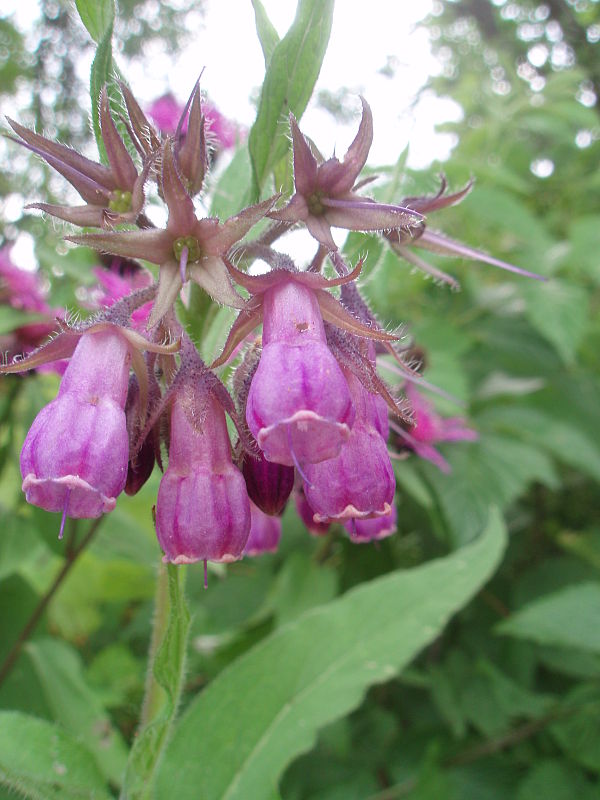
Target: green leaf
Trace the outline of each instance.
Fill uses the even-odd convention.
[[[505,545],[505,534],[500,514],[493,510],[484,532],[475,543],[452,555],[412,570],[396,572],[362,585],[333,602],[309,611],[253,648],[225,671],[193,702],[178,725],[159,774],[157,798],[227,800],[268,797],[287,763],[313,746],[318,728],[356,708],[369,685],[391,679],[425,646],[436,638],[452,614],[462,607],[496,570]]]
[[[535,765],[520,785],[515,800],[538,800],[543,797],[547,800],[572,800],[576,798],[580,800],[591,800],[598,797],[595,789],[582,773],[568,764],[555,761],[544,761]]]
[[[104,85],[114,81],[114,75],[112,55],[112,36],[113,28],[111,23],[98,45],[91,69],[90,78],[90,91],[93,129],[100,157],[103,162],[107,163],[106,152],[102,137],[99,114],[99,103],[100,93]]]
[[[98,44],[102,41],[108,31],[112,29],[115,17],[115,5],[114,0],[75,0],[75,4],[81,20],[95,42]]]
[[[129,757],[122,796],[130,800],[138,800],[153,797],[152,791],[156,771],[166,745],[171,727],[176,714],[185,674],[185,664],[187,637],[190,621],[190,617],[184,595],[185,569],[170,564],[160,573],[157,591],[157,610],[159,629],[162,622],[160,617],[164,612],[162,593],[165,589],[165,576],[168,583],[168,612],[164,634],[152,665],[153,677],[148,684],[144,701],[143,716],[147,721],[137,736]]]
[[[600,618],[600,583],[587,583],[568,587],[558,592],[553,593],[527,605],[508,619],[499,624],[496,629],[499,633],[531,640],[540,644],[575,648],[600,654],[600,628],[597,623]]]
[[[110,720],[99,699],[85,681],[81,659],[73,648],[57,640],[45,638],[29,642],[25,650],[31,661],[53,716],[68,731],[82,742],[94,756],[101,771],[107,779],[116,784],[120,783],[126,760],[126,746],[118,731],[112,727]]]
[[[111,796],[92,756],[83,745],[56,725],[18,712],[2,711],[0,715],[0,785],[7,787],[19,795],[34,800],[108,800]]]
[[[554,471],[550,460],[545,453],[530,445],[510,438],[484,434],[478,443],[454,443],[446,448],[441,447],[453,470],[449,476],[427,462],[421,462],[420,467],[436,496],[448,529],[450,540],[456,545],[464,544],[475,536],[484,523],[489,505],[496,505],[503,508],[525,491],[528,483],[536,479],[553,487],[556,481]]]
[[[231,162],[219,178],[214,190],[210,209],[211,215],[224,219],[237,214],[245,204],[245,198],[250,196],[250,192],[252,177],[251,167],[247,148],[243,146],[237,150]]]
[[[551,453],[560,461],[581,470],[600,482],[600,449],[578,425],[579,419],[575,414],[569,419],[565,419],[559,408],[554,416],[537,408],[507,405],[488,409],[478,416],[478,423],[515,435]]]
[[[263,53],[265,64],[265,68],[268,68],[273,53],[280,40],[277,31],[270,21],[264,8],[260,0],[251,0],[255,15],[256,29]]]
[[[257,116],[249,135],[248,145],[252,164],[255,196],[260,196],[268,175],[284,156],[289,146],[287,117],[290,111],[300,118],[312,94],[327,46],[331,29],[334,0],[299,0],[295,19],[284,38],[274,48],[261,93]]]
[[[589,315],[589,300],[587,292],[583,287],[563,281],[551,279],[547,284],[524,285],[523,290],[527,305],[527,316],[531,323],[556,349],[565,363],[570,365],[574,360],[577,349],[585,333]]]
[[[596,773],[600,772],[600,694],[597,681],[576,686],[564,699],[565,708],[572,708],[574,712],[552,724],[550,731],[552,735],[564,751],[575,762]]]

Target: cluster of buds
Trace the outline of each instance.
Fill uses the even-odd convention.
[[[399,205],[383,204],[358,192],[371,179],[359,180],[373,139],[372,112],[364,99],[359,130],[343,159],[321,157],[290,115],[296,192],[281,205],[279,195],[246,207],[227,220],[197,216],[194,199],[202,189],[210,161],[207,115],[197,83],[170,136],[154,127],[127,87],[122,85],[129,149],[120,134],[104,89],[100,98],[100,120],[107,164],[97,163],[10,120],[16,140],[58,170],[80,194],[85,204],[74,207],[37,203],[34,207],[70,223],[99,230],[66,238],[134,266],[135,284],[122,275],[103,273],[104,308],[82,324],[61,321],[56,335],[32,353],[1,368],[2,373],[18,372],[61,359],[70,359],[56,399],[38,413],[20,453],[23,489],[29,502],[62,515],[61,534],[66,517],[96,517],[113,509],[119,493],[136,493],[168,452],[155,506],[156,533],[166,561],[178,564],[207,560],[226,562],[276,549],[281,533],[280,517],[291,494],[311,533],[320,534],[338,522],[354,542],[369,542],[392,534],[396,527],[395,478],[387,446],[391,426],[409,447],[431,459],[434,439],[473,438],[461,421],[432,429],[431,414],[414,387],[426,385],[400,345],[399,336],[384,329],[356,285],[363,263],[350,268],[332,238],[331,227],[380,233],[400,256],[431,271],[409,248],[414,245],[511,267],[426,229],[424,213],[458,202],[469,190],[430,197],[408,198]],[[219,357],[207,366],[176,317],[180,290],[192,280],[217,302],[240,310]],[[311,264],[301,270],[273,244],[296,225],[304,225],[317,242]],[[145,212],[147,182],[154,181],[169,215],[164,229],[155,228]],[[403,381],[395,390],[377,374],[377,357],[392,358]],[[218,376],[224,365],[234,365],[231,394]],[[136,260],[158,265],[158,281],[153,282]],[[257,276],[248,270],[255,259],[267,263],[268,271]],[[246,236],[262,220],[268,224],[254,240]],[[225,416],[230,416],[238,435],[232,444]],[[336,277],[325,277],[328,263]]]

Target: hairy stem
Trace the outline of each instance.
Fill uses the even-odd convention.
[[[166,565],[160,562],[157,577],[153,623],[148,656],[148,667],[146,677],[144,695],[139,724],[139,730],[145,728],[154,718],[164,702],[165,691],[156,679],[153,668],[157,651],[162,641],[168,620],[169,610],[168,576]]]

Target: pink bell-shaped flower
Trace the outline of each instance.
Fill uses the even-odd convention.
[[[198,382],[186,381],[174,395],[170,415],[171,428],[168,467],[160,483],[156,507],[156,529],[159,542],[164,552],[164,561],[179,564],[200,561],[232,562],[242,557],[250,529],[250,505],[243,476],[232,462],[231,446],[223,407],[217,394],[210,389],[211,374],[207,372]]]
[[[392,504],[391,510],[388,515],[366,519],[353,519],[348,520],[344,523],[344,527],[348,533],[351,541],[358,544],[367,543],[385,538],[395,533],[397,529],[397,512],[396,505]]]
[[[354,418],[354,410],[347,384],[341,369],[327,346],[321,311],[314,291],[291,278],[265,291],[263,303],[263,348],[259,364],[250,388],[246,410],[248,424],[267,460],[290,466],[314,463],[334,457],[348,437]]]
[[[383,401],[377,396],[369,393],[352,372],[345,372],[356,410],[356,418],[349,438],[337,457],[321,463],[306,465],[304,489],[307,501],[314,511],[314,521],[342,521],[352,518],[358,519],[388,515],[391,510],[395,488],[395,478],[384,437],[387,432],[387,423]]]
[[[115,326],[97,332],[84,334],[79,341],[63,377],[57,398],[40,411],[27,434],[21,453],[21,472],[27,501],[50,511],[62,511],[64,515],[76,518],[96,517],[115,508],[116,498],[124,488],[127,474],[129,443],[124,409],[128,385],[130,359],[128,342]]]
[[[244,555],[252,557],[258,556],[268,552],[276,552],[280,541],[282,530],[282,525],[280,517],[267,515],[259,508],[255,504],[251,502],[250,506],[251,512],[251,525],[249,537],[244,550]]]
[[[306,527],[309,533],[314,536],[324,536],[330,531],[330,525],[329,521],[317,522],[314,519],[314,511],[307,502],[303,487],[300,485],[294,493],[294,499],[296,511],[298,515]]]

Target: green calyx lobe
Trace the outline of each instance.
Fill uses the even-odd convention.
[[[132,207],[132,195],[131,191],[119,190],[118,189],[111,192],[111,194],[108,206],[109,210],[119,213],[126,213],[130,211]]]
[[[180,260],[184,247],[188,250],[187,263],[199,261],[202,256],[202,250],[198,241],[194,236],[187,236],[185,237],[180,237],[174,241],[173,246],[174,255],[177,261]]]

